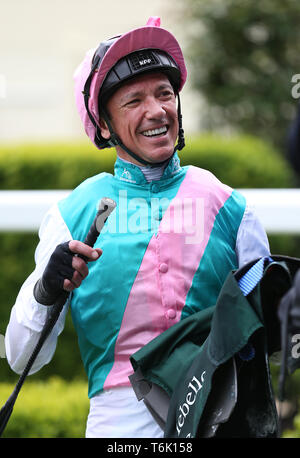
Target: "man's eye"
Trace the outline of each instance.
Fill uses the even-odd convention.
[[[139,99],[133,99],[128,102],[127,101],[127,105],[133,105],[139,103]]]
[[[174,95],[173,92],[172,92],[168,90],[164,91],[161,93],[161,96],[166,98],[170,98]]]

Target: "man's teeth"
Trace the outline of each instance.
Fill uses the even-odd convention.
[[[142,134],[149,137],[152,136],[153,136],[168,132],[167,131],[167,127],[165,126],[163,127],[151,130],[149,130],[142,132]]]

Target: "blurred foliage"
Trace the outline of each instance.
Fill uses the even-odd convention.
[[[113,172],[113,166],[115,158],[115,153],[111,150],[106,150],[100,151],[89,142],[58,143],[57,142],[43,143],[12,143],[0,145],[0,189],[4,190],[37,189],[72,189],[78,185],[85,179],[103,171]]]
[[[202,120],[204,124],[204,129],[213,130],[231,127],[236,131],[253,134],[272,142],[279,147],[283,147],[289,125],[295,114],[297,102],[292,96],[292,89],[295,84],[292,80],[292,76],[300,72],[299,62],[300,46],[300,2],[296,0],[262,0],[258,2],[251,0],[187,0],[176,5],[178,19],[185,18],[184,35],[187,44],[185,54],[189,61],[190,75],[193,87],[200,92],[206,102],[205,115]]]
[[[299,409],[300,405],[300,370],[296,370],[292,373],[286,375],[284,387],[284,401],[282,406],[278,402],[278,411],[281,424],[282,436],[284,438],[300,438],[300,413]],[[278,391],[280,367],[281,356],[280,353],[277,357],[277,362],[275,363],[271,360],[270,367],[272,379],[272,384],[275,396],[278,400]],[[287,406],[287,403],[289,407],[283,407],[284,405]]]
[[[37,382],[27,381],[20,393],[9,421],[3,434],[2,438],[81,438],[85,437],[86,422],[89,409],[89,401],[87,395],[87,384],[82,381],[74,381],[70,383],[56,377],[52,377],[48,382],[36,381]],[[0,383],[0,394],[1,406],[3,405],[11,393],[14,387],[12,384],[4,383]]]
[[[293,187],[295,182],[295,177],[288,163],[274,147],[270,146],[270,144],[255,137],[243,135],[238,136],[226,137],[218,135],[204,134],[192,137],[181,154],[181,164],[192,164],[211,171],[222,181],[233,188],[286,188]]]
[[[0,145],[0,189],[4,190],[55,189],[72,189],[89,177],[103,171],[113,173],[114,165],[116,156],[114,150],[108,149],[99,151],[90,142],[62,143],[16,144]],[[185,149],[180,153],[181,165],[189,164],[208,169],[222,181],[232,187],[252,188],[257,187],[277,187],[281,188],[293,186],[295,178],[289,164],[281,157],[279,152],[267,142],[258,139],[252,136],[242,136],[226,137],[218,135],[204,134],[200,136],[194,136],[187,139]]]
[[[293,424],[293,429],[291,429],[285,430],[282,436],[284,438],[300,438],[300,413],[295,416]]]

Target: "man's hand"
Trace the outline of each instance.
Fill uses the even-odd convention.
[[[55,301],[63,291],[70,292],[81,285],[83,279],[87,277],[89,271],[86,263],[98,260],[102,253],[102,250],[98,248],[94,249],[80,241],[73,240],[58,245],[52,254],[41,278],[39,279],[34,288],[34,296],[37,302],[46,305],[53,305]],[[81,256],[85,257],[82,260]]]
[[[77,255],[83,255],[88,263],[97,260],[102,254],[102,250],[98,248],[94,249],[80,241],[73,240],[69,242],[69,250],[75,255],[72,258],[72,268],[75,270],[71,279],[64,279],[63,285],[63,289],[70,292],[81,285],[83,279],[86,278],[89,272],[88,267],[85,261]]]

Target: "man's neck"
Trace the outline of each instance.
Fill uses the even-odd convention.
[[[139,165],[137,164],[119,157],[122,161],[126,163],[133,164],[138,167],[140,168],[140,169],[143,173],[147,182],[155,181],[159,180],[162,176],[166,166],[166,164],[161,165],[163,166],[158,167],[154,167]]]

